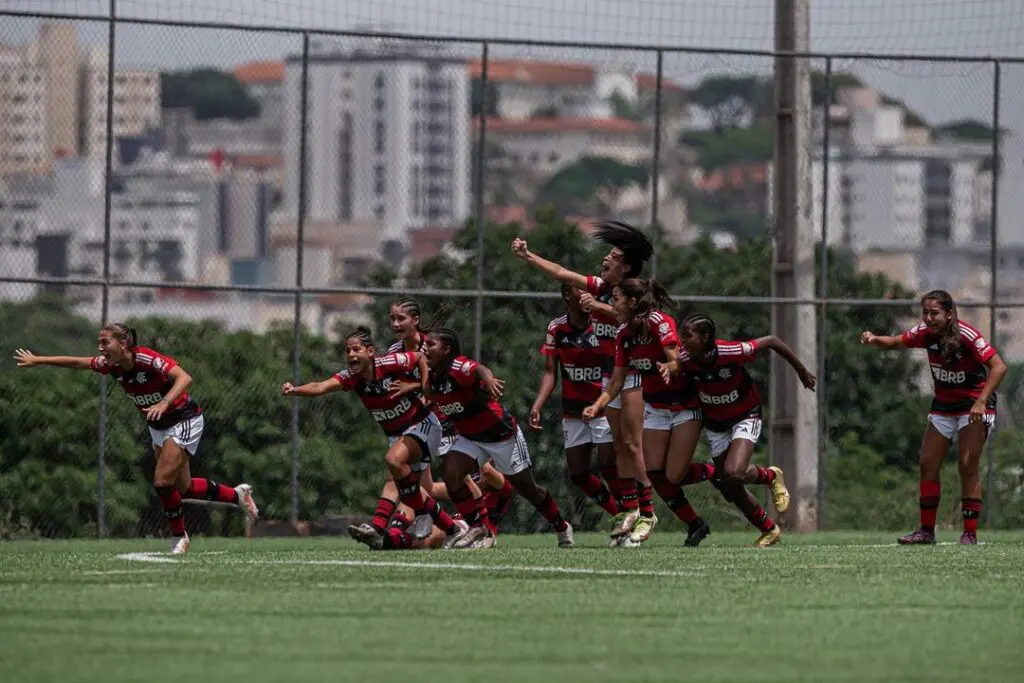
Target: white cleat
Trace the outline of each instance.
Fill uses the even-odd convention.
[[[415,539],[420,540],[426,539],[431,535],[433,527],[433,518],[428,514],[423,514],[416,517],[409,530],[410,535]]]
[[[462,536],[459,540],[452,544],[451,548],[460,550],[470,548],[476,543],[490,535],[487,529],[482,526],[474,526],[469,529],[467,533]]]
[[[470,526],[464,520],[460,519],[455,521],[455,530],[447,538],[443,547],[445,549],[451,549],[465,537],[471,530]]]
[[[179,537],[172,537],[171,549],[170,553],[173,555],[183,555],[188,552],[190,544],[190,540],[187,534]]]
[[[256,521],[259,515],[259,511],[252,495],[252,488],[249,484],[242,483],[235,487],[235,491],[238,498],[238,507],[243,510],[251,521]]]
[[[470,547],[470,549],[491,549],[496,545],[497,539],[494,535],[488,534],[473,543]]]
[[[560,548],[575,548],[573,532],[573,528],[570,524],[566,523],[566,527],[563,531],[557,532],[558,546]]]

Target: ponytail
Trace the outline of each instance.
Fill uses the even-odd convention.
[[[676,309],[676,304],[668,292],[661,283],[652,277],[645,280],[636,278],[628,278],[618,285],[623,295],[629,299],[636,299],[632,310],[629,324],[635,335],[644,329],[645,322],[652,311],[669,308]]]

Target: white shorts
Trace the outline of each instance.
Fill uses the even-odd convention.
[[[204,428],[204,419],[202,414],[182,421],[164,430],[160,430],[150,427],[149,430],[153,446],[158,449],[169,439],[185,450],[190,456],[195,456]]]
[[[729,432],[717,432],[706,430],[707,438],[712,458],[717,457],[727,452],[732,442],[738,439],[744,439],[756,444],[760,437],[763,423],[761,418],[751,418],[743,420],[734,425]]]
[[[627,374],[621,391],[607,406],[607,408],[617,409],[621,409],[622,404],[621,399],[621,393],[624,392],[637,389],[641,387],[642,381],[640,375],[633,372]],[[602,388],[607,388],[610,378],[604,378],[602,381]]]
[[[405,430],[401,436],[389,436],[389,446],[393,445],[403,436],[411,437],[420,443],[422,455],[419,462],[410,464],[411,470],[418,472],[429,469],[432,457],[440,455],[441,435],[442,428],[438,419],[432,412],[428,417]]]
[[[496,469],[504,475],[515,475],[531,467],[532,463],[530,458],[526,441],[521,430],[517,427],[515,435],[505,441],[492,443],[475,441],[460,435],[456,437],[454,442],[451,446],[450,451],[463,453],[475,459],[481,467],[492,459]]]
[[[457,437],[455,434],[442,435],[438,449],[438,456],[441,457],[445,456],[450,450]]]
[[[643,429],[657,431],[671,431],[676,427],[694,420],[700,420],[701,414],[699,410],[689,409],[674,411],[663,408],[656,408],[645,402]]]
[[[954,416],[929,413],[928,420],[942,436],[951,441],[955,439],[959,431],[967,427],[969,423],[969,415],[964,415]],[[983,420],[985,425],[991,427],[995,422],[995,413],[985,413]]]
[[[562,421],[564,437],[564,444],[566,449],[588,444],[603,444],[612,442],[610,425],[606,417],[595,417],[587,423],[581,419],[563,417]]]

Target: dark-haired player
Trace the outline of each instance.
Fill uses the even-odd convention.
[[[898,336],[879,336],[867,331],[862,333],[861,342],[885,349],[910,348],[926,348],[934,385],[934,396],[920,452],[920,528],[898,539],[898,543],[906,545],[935,543],[935,525],[941,490],[939,476],[942,463],[953,441],[957,441],[963,527],[960,543],[966,545],[977,544],[977,528],[982,506],[982,491],[979,473],[979,460],[996,413],[996,390],[1008,369],[999,355],[976,328],[959,320],[955,302],[948,292],[934,289],[921,297],[922,323]]]
[[[190,477],[190,457],[195,455],[203,432],[204,420],[200,406],[187,392],[193,378],[172,358],[138,344],[135,330],[121,323],[111,323],[101,329],[98,344],[99,355],[94,357],[38,356],[22,348],[14,352],[19,368],[48,365],[95,372],[112,376],[147,419],[156,462],[153,485],[162,504],[172,538],[171,554],[184,554],[189,550],[190,541],[185,529],[182,500],[188,498],[238,506],[254,521],[259,515],[249,484],[241,484],[232,488],[207,479]]]
[[[653,253],[653,245],[642,232],[627,224],[615,221],[600,223],[594,227],[594,237],[612,247],[603,259],[599,276],[588,276],[569,270],[530,251],[526,240],[514,239],[510,247],[517,256],[557,280],[574,286],[586,293],[581,299],[582,305],[590,310],[594,333],[599,342],[599,350],[603,357],[603,385],[608,386],[614,365],[616,332],[619,324],[610,305],[613,287],[624,279],[640,277],[644,265]],[[652,494],[642,451],[642,434],[645,409],[638,376],[631,372],[626,378],[623,389],[605,409],[612,432],[616,455],[617,473],[606,471],[604,475],[617,499],[619,514],[613,518],[611,533],[613,547],[631,533],[641,515],[650,520],[654,517]]]
[[[487,367],[462,355],[457,333],[447,328],[431,329],[428,336],[426,353],[430,370],[431,397],[443,413],[451,419],[458,434],[442,464],[442,473],[451,499],[461,515],[472,526],[464,539],[448,545],[455,548],[493,546],[494,539],[486,529],[487,508],[481,503],[473,500],[465,485],[465,477],[481,463],[492,460],[497,468],[512,484],[518,493],[531,503],[553,527],[557,535],[559,547],[573,547],[573,529],[561,515],[558,507],[549,492],[537,484],[525,439],[515,419],[497,400],[502,395],[503,381],[496,378]]]
[[[608,385],[592,406],[584,410],[584,419],[591,419],[620,391],[628,372],[636,372],[642,379],[642,390],[645,406],[643,449],[649,477],[656,491],[670,509],[689,528],[685,546],[696,547],[710,532],[710,528],[691,506],[683,490],[683,485],[705,481],[714,474],[714,466],[691,463],[701,432],[701,416],[692,384],[682,379],[662,379],[657,364],[678,358],[679,344],[674,319],[664,310],[675,306],[672,299],[658,281],[629,278],[616,285],[613,291],[612,306],[621,325],[617,337],[615,369]],[[652,515],[649,519],[642,514],[622,546],[635,547],[645,542],[658,519]]]
[[[753,545],[760,547],[771,546],[781,540],[781,530],[745,488],[745,484],[767,485],[770,489],[775,507],[781,514],[789,508],[790,499],[781,468],[753,466],[750,462],[762,429],[762,416],[760,392],[744,366],[755,359],[758,351],[769,348],[782,356],[794,369],[804,387],[813,390],[817,380],[795,355],[789,346],[774,336],[739,342],[717,339],[716,325],[708,315],[697,313],[685,317],[681,326],[681,339],[684,350],[676,360],[658,366],[666,381],[683,373],[695,383],[703,410],[705,431],[716,470],[712,482],[726,500],[734,504],[762,534]]]
[[[591,452],[596,448],[601,471],[607,471],[614,467],[615,456],[609,423],[603,415],[597,415],[588,422],[582,419],[582,411],[600,395],[602,388],[602,370],[603,358],[598,351],[598,342],[594,334],[589,314],[580,305],[581,290],[571,285],[562,283],[562,296],[567,313],[553,320],[548,325],[545,340],[540,350],[546,361],[546,366],[536,398],[531,408],[530,425],[532,429],[541,429],[541,410],[561,377],[561,398],[565,456],[571,480],[585,494],[612,516],[618,514],[617,503],[606,484],[591,471]]]
[[[424,404],[417,389],[420,383],[413,381],[412,373],[419,363],[419,353],[399,353],[375,356],[371,331],[361,326],[346,336],[347,367],[327,380],[294,386],[286,381],[280,389],[285,396],[314,397],[337,391],[354,391],[366,409],[388,437],[390,446],[385,456],[386,466],[397,487],[400,501],[419,515],[427,514],[453,542],[465,535],[469,528],[464,522],[453,520],[420,485],[420,471],[429,466],[430,460],[437,451],[441,435],[440,423]],[[386,536],[386,519],[382,528],[372,523],[348,527],[352,537],[374,549],[382,548]]]

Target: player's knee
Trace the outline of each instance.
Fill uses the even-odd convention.
[[[742,481],[746,475],[748,467],[744,464],[726,463],[725,462],[723,474],[726,479],[734,481]]]
[[[979,463],[976,458],[970,457],[966,458],[960,458],[958,461],[958,469],[961,479],[968,478],[975,478],[979,476]]]
[[[385,463],[388,470],[392,477],[399,478],[405,473],[402,471],[406,465],[404,454],[394,450],[390,450],[385,457]]]

